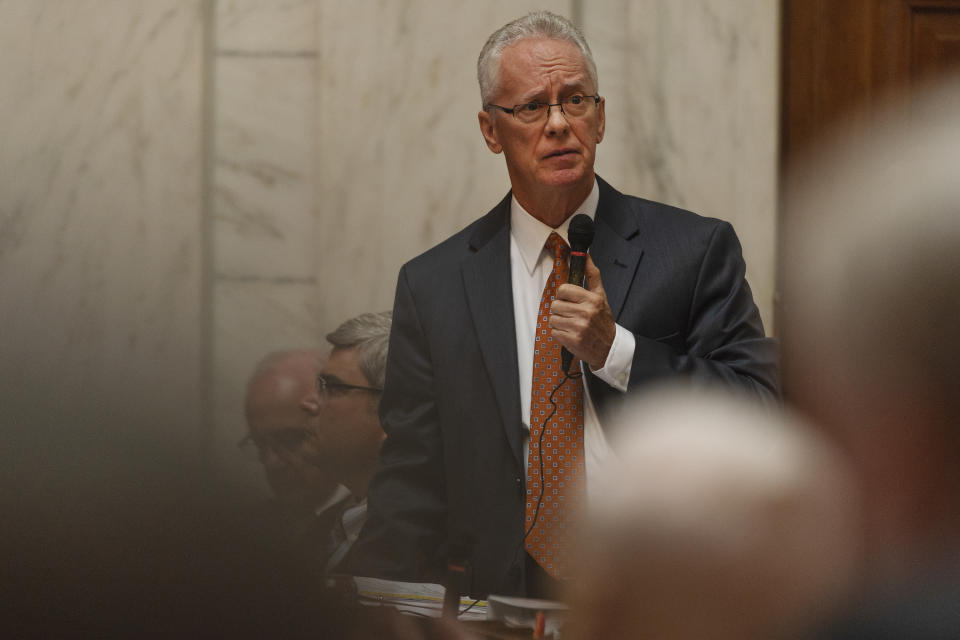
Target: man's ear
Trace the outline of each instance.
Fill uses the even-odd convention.
[[[496,154],[501,153],[503,149],[501,144],[499,143],[497,134],[495,130],[492,115],[488,112],[483,110],[477,113],[481,132],[489,149]]]
[[[598,105],[598,128],[597,143],[599,144],[603,140],[605,129],[605,98],[601,97],[600,102]]]
[[[320,408],[319,396],[315,393],[305,396],[300,402],[300,408],[310,416],[315,416],[319,414]]]

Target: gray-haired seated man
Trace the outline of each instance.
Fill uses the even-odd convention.
[[[347,320],[325,337],[333,347],[317,377],[317,390],[319,401],[318,418],[311,436],[307,441],[305,455],[311,463],[323,469],[351,493],[331,533],[324,572],[334,573],[340,570],[366,519],[368,487],[373,476],[384,435],[378,413],[384,381],[392,313],[388,312],[366,313]]]
[[[391,312],[361,314],[346,321],[326,337],[333,349],[325,358],[321,352],[306,350],[278,352],[263,359],[247,387],[246,414],[250,432],[243,442],[255,445],[288,528],[289,542],[302,548],[304,560],[323,573],[337,571],[366,518],[366,495],[384,435],[378,415],[391,322]]]

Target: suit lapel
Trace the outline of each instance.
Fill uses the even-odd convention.
[[[466,293],[486,372],[494,390],[502,423],[518,465],[523,466],[523,449],[519,395],[519,383],[510,263],[510,244],[509,221],[510,197],[510,193],[480,223],[470,240],[472,254],[462,264],[462,274]],[[598,176],[600,191],[595,238],[590,252],[601,274],[611,310],[615,319],[619,317],[643,253],[640,243],[638,222],[630,209],[629,201]]]
[[[596,218],[595,236],[590,253],[601,274],[604,288],[614,319],[618,320],[643,253],[640,243],[638,222],[631,212],[628,200],[599,177],[600,196]]]
[[[462,274],[471,314],[478,338],[486,372],[494,389],[499,411],[508,441],[518,463],[522,466],[522,441],[520,408],[518,391],[519,387],[518,364],[511,278],[509,216],[510,194],[485,217],[469,241],[473,254],[463,262]]]

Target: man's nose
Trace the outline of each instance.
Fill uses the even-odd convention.
[[[565,132],[568,128],[569,124],[562,109],[562,105],[548,106],[547,122],[546,125],[548,135],[554,135]]]

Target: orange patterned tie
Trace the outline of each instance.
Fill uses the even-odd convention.
[[[583,385],[579,378],[566,381],[554,396],[556,412],[544,427],[544,422],[554,409],[549,396],[564,377],[561,367],[561,345],[553,339],[549,325],[549,308],[559,285],[567,281],[569,247],[557,233],[552,232],[545,244],[554,257],[553,270],[545,286],[540,304],[535,335],[525,518],[525,530],[529,530],[525,543],[526,550],[554,578],[563,578],[566,570],[566,544],[567,532],[575,512],[579,486],[584,476],[583,403]],[[574,359],[570,372],[579,371],[579,361]]]

